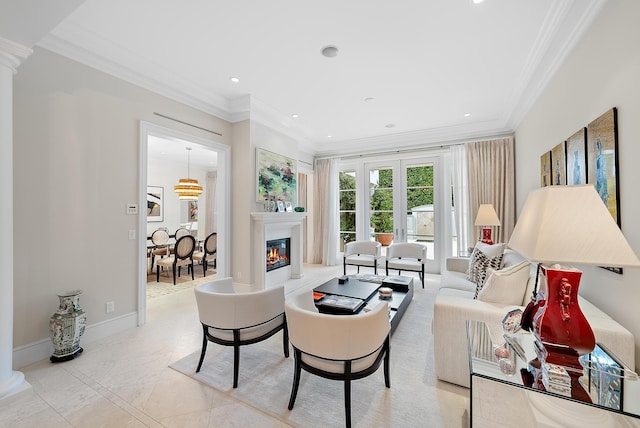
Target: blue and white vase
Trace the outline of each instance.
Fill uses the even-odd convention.
[[[79,295],[83,292],[80,290],[74,290],[58,294],[60,304],[58,309],[55,314],[51,317],[49,326],[50,330],[50,337],[54,346],[54,352],[50,359],[53,362],[59,362],[71,360],[80,354],[83,350],[79,345],[81,336],[84,332],[86,324],[86,314],[79,304]]]

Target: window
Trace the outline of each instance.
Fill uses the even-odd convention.
[[[340,204],[339,208],[340,220],[340,252],[344,251],[344,244],[356,240],[356,172],[353,170],[343,170],[339,172],[339,200]]]

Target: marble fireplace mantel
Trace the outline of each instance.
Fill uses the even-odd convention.
[[[253,246],[254,250],[252,255],[253,261],[253,283],[258,289],[267,288],[290,279],[303,278],[303,267],[302,224],[307,215],[307,212],[251,212],[252,224],[252,234],[254,241]],[[266,268],[266,240],[290,238],[291,242],[290,265],[267,273]]]

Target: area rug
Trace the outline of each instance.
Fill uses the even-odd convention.
[[[160,282],[156,282],[156,275],[155,273],[147,275],[147,281],[146,294],[148,299],[151,299],[172,294],[179,291],[192,288],[199,284],[211,281],[216,278],[216,270],[208,270],[206,277],[202,277],[202,269],[200,266],[200,270],[195,270],[195,279],[191,281],[191,275],[187,274],[184,271],[181,276],[176,279],[176,285],[173,285],[172,273],[170,271],[168,278],[165,273],[161,273]],[[199,272],[201,276],[197,276]]]
[[[352,425],[366,427],[416,427],[420,426],[441,427],[455,427],[466,426],[467,400],[468,390],[437,382],[433,373],[433,344],[431,332],[431,323],[435,293],[428,290],[416,289],[414,298],[393,335],[391,343],[391,389],[385,387],[382,367],[371,376],[352,382]],[[294,409],[290,412],[287,408],[293,380],[294,357],[284,358],[281,333],[266,341],[241,348],[239,383],[237,390],[232,388],[233,365],[233,349],[210,343],[201,371],[194,373],[201,353],[199,349],[186,357],[171,364],[170,367],[207,385],[246,403],[290,425],[300,427],[339,427],[345,424],[344,392],[343,383],[318,377],[303,371]]]

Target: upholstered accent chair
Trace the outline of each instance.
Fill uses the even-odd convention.
[[[194,252],[193,257],[194,261],[201,261],[203,268],[203,277],[206,276],[206,272],[208,268],[208,262],[213,261],[214,268],[216,267],[217,259],[217,234],[213,232],[205,238],[203,250]]]
[[[333,315],[319,313],[314,304],[311,292],[306,291],[286,299],[285,308],[291,343],[294,351],[295,363],[293,383],[288,409],[293,409],[299,387],[301,370],[325,378],[344,382],[344,395],[346,426],[351,427],[351,381],[363,378],[376,372],[384,361],[384,375],[386,388],[390,387],[389,365],[390,327],[387,302],[381,302],[369,311],[353,315]]]
[[[391,245],[387,248],[386,271],[386,275],[389,275],[389,269],[398,270],[398,274],[401,275],[403,271],[413,271],[418,272],[422,283],[422,288],[424,288],[425,262],[427,255],[427,251],[426,246],[416,243],[396,243]]]
[[[358,267],[358,274],[361,266],[373,267],[374,271],[374,274],[377,274],[377,267],[378,261],[381,257],[381,243],[374,241],[354,241],[346,244],[343,255],[343,267],[344,275],[346,275],[346,265],[354,265]]]
[[[187,266],[191,273],[192,279],[194,279],[193,264],[193,254],[195,247],[195,238],[190,235],[180,237],[176,242],[174,254],[159,260],[156,264],[157,282],[160,280],[160,271],[161,267],[172,267],[173,277],[173,284],[176,285],[176,270],[179,277],[180,275],[182,266]]]
[[[203,328],[203,338],[201,356],[195,372],[199,372],[203,363],[209,341],[224,346],[232,346],[234,350],[234,361],[233,388],[237,388],[238,384],[240,353],[240,347],[266,340],[283,329],[283,349],[285,358],[289,356],[289,339],[287,325],[284,310],[284,285],[255,292],[237,292],[231,278],[222,278],[196,286],[194,290],[198,308],[199,318]]]

